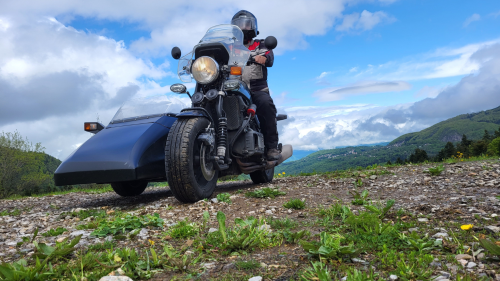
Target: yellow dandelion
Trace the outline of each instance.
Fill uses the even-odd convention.
[[[467,230],[465,231],[472,229],[473,227],[473,225],[472,224],[468,224],[466,225],[462,225],[461,228],[463,230]]]
[[[148,238],[149,243],[153,246],[154,246],[155,242],[149,239]]]
[[[281,174],[285,175],[285,172],[284,172]]]

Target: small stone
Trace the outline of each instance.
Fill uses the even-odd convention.
[[[354,258],[352,258],[352,262],[357,263],[362,263],[367,262],[365,260]]]
[[[208,232],[209,233],[215,232],[219,230],[216,228],[210,228]]]
[[[61,243],[65,241],[68,237],[62,236],[64,237],[61,237],[55,240],[59,243]]]
[[[376,175],[372,175],[368,178],[370,178],[370,180],[376,180],[377,178],[377,176]]]
[[[447,272],[443,271],[440,272],[441,276],[444,276],[446,278],[450,278],[451,276],[451,274]]]
[[[418,231],[418,227],[414,227],[416,228],[411,228],[407,231],[411,232],[409,233],[413,232],[417,232]]]
[[[480,260],[484,259],[485,255],[484,253],[481,253],[477,255],[476,258]]]
[[[218,199],[216,198],[212,198],[211,201],[213,203],[218,203]]]
[[[499,233],[500,231],[500,227],[494,226],[485,226],[484,228],[489,231],[493,233]]]
[[[105,276],[98,280],[101,281],[133,281],[133,279],[132,279],[127,276]]]
[[[418,222],[427,222],[430,221],[426,218],[418,218]]]
[[[262,281],[263,278],[260,276],[256,276],[251,278],[247,281]]]
[[[290,208],[287,212],[287,213],[291,214],[292,212],[292,210]]]
[[[214,268],[216,264],[217,263],[213,262],[211,263],[207,263],[201,264],[202,267],[208,269]]]
[[[224,271],[228,271],[232,269],[236,269],[236,267],[234,263],[232,263],[224,265],[222,270]]]
[[[346,281],[347,280],[347,276],[346,276],[342,278],[341,281]]]
[[[91,234],[84,230],[77,230],[79,231],[75,231],[71,233],[70,232],[70,236],[74,237],[77,236],[82,235],[82,237],[86,237],[90,235]]]
[[[247,214],[251,215],[255,215],[255,211],[251,211]]]
[[[461,266],[464,266],[469,262],[465,261],[467,260],[461,259],[457,261],[461,264],[463,265]]]
[[[455,256],[455,259],[459,260],[463,260],[472,259],[472,256],[467,254],[459,254]]]
[[[473,268],[477,266],[477,264],[473,262],[469,262],[467,265],[468,268]]]
[[[498,217],[498,215],[496,214],[491,214],[492,219],[493,218]]]
[[[390,275],[389,278],[389,280],[396,280],[399,278],[395,275]]]
[[[448,237],[448,234],[447,233],[443,233],[439,232],[441,233],[437,233],[432,236],[432,237],[437,238],[441,238]]]
[[[424,182],[427,183],[431,181],[433,179],[429,177],[424,177]]]
[[[265,263],[261,262],[260,265],[262,268],[266,268],[269,266]]]
[[[265,213],[269,215],[273,215],[273,214],[272,210],[266,210]]]

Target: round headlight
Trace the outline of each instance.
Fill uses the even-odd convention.
[[[191,72],[194,78],[198,83],[203,84],[207,84],[213,82],[217,78],[219,71],[219,67],[217,63],[212,57],[202,56],[195,60],[192,66]]]

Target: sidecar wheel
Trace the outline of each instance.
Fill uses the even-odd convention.
[[[207,150],[201,141],[196,138],[209,126],[210,122],[205,118],[191,118],[189,119],[179,119],[174,122],[167,138],[165,150],[165,167],[169,186],[173,194],[179,201],[187,203],[195,202],[211,196],[215,189],[218,177],[218,172],[213,170],[214,168],[209,160],[210,156]]]
[[[252,172],[254,173],[250,173],[250,176],[254,184],[258,184],[271,182],[273,180],[274,174],[274,167],[272,168],[267,170]]]
[[[129,182],[121,182],[111,183],[111,186],[115,192],[119,195],[123,197],[128,197],[137,196],[143,193],[147,186],[148,182],[146,181],[131,181]]]

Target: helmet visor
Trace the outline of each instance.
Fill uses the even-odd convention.
[[[238,26],[242,31],[245,30],[256,30],[256,24],[255,19],[249,18],[238,18],[231,21],[231,24],[234,25]]]

